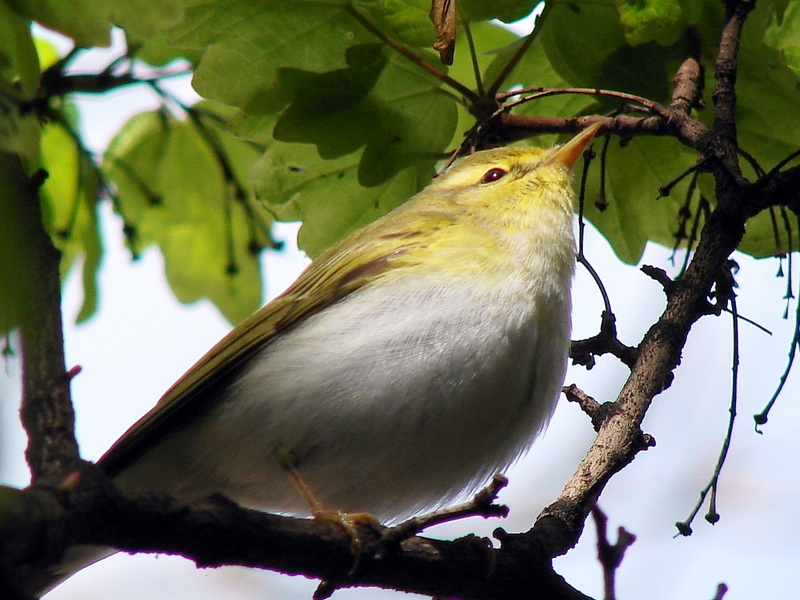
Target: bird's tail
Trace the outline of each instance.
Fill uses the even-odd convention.
[[[47,593],[71,576],[82,569],[115,553],[114,549],[95,546],[75,546],[67,550],[59,563],[45,568],[28,567],[18,574],[18,593],[20,598],[37,598]]]

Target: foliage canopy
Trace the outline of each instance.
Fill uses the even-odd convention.
[[[50,175],[44,188],[50,232],[64,253],[62,272],[66,274],[81,256],[86,303],[78,319],[90,317],[97,305],[97,274],[104,246],[97,225],[97,201],[107,195],[123,219],[133,255],[154,243],[164,252],[168,280],[180,301],[209,298],[235,323],[259,305],[258,250],[271,244],[268,231],[271,220],[301,220],[300,246],[313,256],[344,233],[388,211],[425,185],[443,159],[465,140],[477,146],[512,140],[488,118],[502,107],[494,92],[524,88],[593,88],[623,91],[668,104],[673,74],[688,55],[711,68],[725,8],[717,1],[662,0],[649,2],[549,2],[528,45],[492,19],[512,21],[532,12],[538,1],[461,2],[454,64],[445,67],[430,49],[436,38],[427,0],[295,0],[291,2],[235,0],[108,1],[71,3],[0,1],[0,149],[25,156],[31,172],[40,166]],[[606,236],[622,261],[637,262],[647,240],[673,246],[688,212],[699,212],[699,200],[686,198],[688,190],[713,204],[714,191],[708,175],[684,179],[660,200],[658,189],[697,162],[697,151],[664,137],[637,136],[609,144],[604,153],[602,183],[596,174],[589,178],[587,216]],[[800,80],[800,7],[784,0],[760,1],[744,32],[738,87],[738,134],[753,175],[772,168],[793,150],[800,126],[796,118]],[[32,39],[31,20],[74,38],[76,47],[107,45],[112,25],[124,27],[130,54],[107,66],[103,89],[138,83],[150,86],[163,102],[160,110],[134,116],[118,133],[101,160],[83,148],[71,99],[73,93],[90,92],[68,68],[74,53],[59,60],[48,45]],[[620,114],[643,107],[606,96],[574,94],[546,97],[518,105],[513,113],[526,117],[569,117],[592,113]],[[208,101],[196,107],[182,106],[159,85],[158,71],[138,76],[142,63],[175,69],[175,58],[195,66],[193,86]],[[759,258],[787,249],[767,212],[752,219],[740,249]],[[6,306],[0,324],[6,330],[15,320]],[[706,91],[713,88],[713,69],[706,67]]]

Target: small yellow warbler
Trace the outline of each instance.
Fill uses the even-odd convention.
[[[286,472],[297,474],[320,503],[336,510],[369,512],[382,519],[395,519],[447,503],[479,486],[522,454],[549,420],[564,381],[570,333],[570,290],[575,260],[570,171],[599,126],[594,125],[556,149],[494,149],[461,159],[401,207],[349,235],[320,255],[285,293],[258,311],[216,345],[167,392],[155,408],[131,428],[98,463],[123,489],[166,492],[187,500],[219,492],[246,506],[294,514],[310,514],[309,505]]]

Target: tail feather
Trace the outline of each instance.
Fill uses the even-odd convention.
[[[45,594],[82,569],[115,553],[114,549],[95,546],[76,546],[67,550],[59,563],[46,568],[27,568],[19,574],[20,590],[20,597],[37,598]]]

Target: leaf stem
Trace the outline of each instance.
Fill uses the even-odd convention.
[[[536,19],[532,31],[522,42],[517,50],[490,86],[487,93],[488,97],[496,97],[499,89],[505,82],[508,77],[528,50],[537,36],[539,29],[538,25],[544,18],[546,13],[550,10],[552,3],[546,2],[542,11]],[[497,100],[502,101],[498,96]]]
[[[476,83],[476,86],[479,96],[484,97],[486,96],[484,88],[473,37],[473,36],[466,18],[463,22],[463,28],[468,44],[473,71]]]
[[[458,92],[472,104],[478,106],[481,102],[481,98],[479,95],[412,52],[407,48],[395,40],[388,36],[374,25],[353,6],[349,4],[345,6],[345,10],[366,29],[390,47],[434,77],[443,83],[449,86]]]

